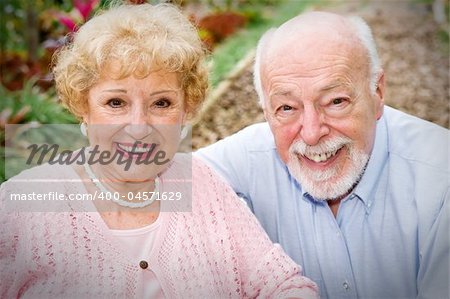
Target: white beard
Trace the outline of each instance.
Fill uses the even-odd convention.
[[[303,190],[318,200],[330,200],[339,198],[346,195],[355,185],[360,180],[369,159],[369,155],[360,150],[354,148],[351,139],[344,137],[337,137],[314,146],[308,146],[302,141],[298,141],[291,145],[289,152],[289,160],[287,164],[289,171],[301,185]],[[316,170],[312,170],[305,166],[301,165],[297,155],[314,154],[322,154],[335,151],[341,148],[349,150],[346,158],[350,160],[350,165],[347,170],[341,169],[340,165],[328,168],[322,171]]]

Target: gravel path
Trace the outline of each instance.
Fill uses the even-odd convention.
[[[356,14],[364,18],[372,28],[377,44],[381,60],[386,73],[387,87],[385,99],[386,104],[422,118],[432,121],[444,127],[450,128],[449,119],[449,50],[438,37],[439,27],[434,21],[430,10],[424,5],[409,0],[388,2],[365,1],[365,5],[358,1],[347,1],[325,7],[312,7],[316,9]],[[200,121],[193,126],[192,145],[194,149],[210,144],[231,134],[252,123],[264,121],[262,112],[257,103],[257,97],[252,84],[252,75],[251,64],[249,64],[231,80],[222,94],[201,114]]]

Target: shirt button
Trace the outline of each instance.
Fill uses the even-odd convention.
[[[147,269],[148,267],[148,262],[144,260],[143,260],[139,262],[139,266],[143,269]]]
[[[343,288],[346,290],[349,290],[350,286],[349,286],[348,282],[345,281],[343,284]]]

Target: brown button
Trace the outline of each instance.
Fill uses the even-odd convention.
[[[148,262],[144,260],[143,260],[139,262],[139,266],[143,269],[147,269],[148,267]]]

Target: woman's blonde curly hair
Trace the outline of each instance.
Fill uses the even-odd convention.
[[[114,62],[114,70],[118,69],[119,73],[113,75],[119,79],[133,75],[139,78],[144,78],[153,71],[160,69],[170,72],[178,73],[185,99],[185,105],[188,116],[192,117],[198,110],[205,97],[208,85],[207,72],[204,60],[206,52],[194,26],[189,21],[176,7],[168,4],[151,5],[147,4],[137,5],[123,4],[101,12],[83,25],[75,35],[72,42],[57,52],[54,58],[54,66],[53,71],[57,92],[62,103],[76,116],[80,119],[87,111],[88,92],[98,81],[103,71],[107,70],[110,64]]]

